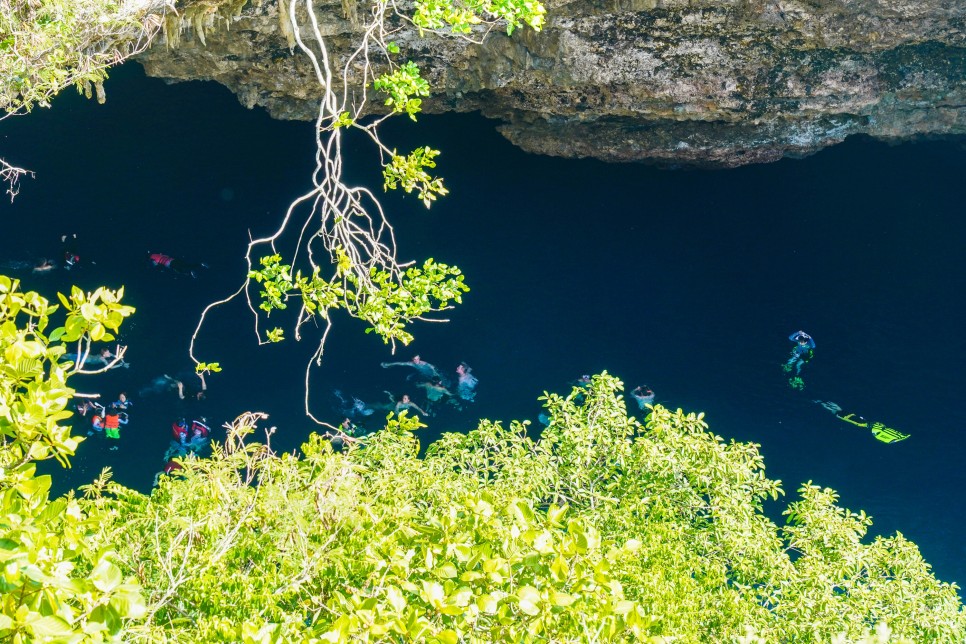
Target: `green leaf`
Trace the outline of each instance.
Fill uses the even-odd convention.
[[[35,621],[29,622],[29,628],[35,637],[40,638],[64,638],[72,635],[73,630],[67,622],[59,617],[53,616],[45,616]]]
[[[530,616],[534,616],[540,613],[539,603],[541,599],[540,594],[536,589],[531,586],[524,586],[518,590],[516,594],[519,601],[519,607],[522,612]]]
[[[551,604],[552,602],[554,606],[565,607],[572,605],[576,601],[576,597],[570,594],[553,591],[550,595]]]
[[[119,585],[123,580],[121,571],[116,566],[105,559],[101,559],[91,573],[90,578],[95,587],[102,592],[110,592]]]
[[[458,571],[455,565],[449,562],[447,562],[435,569],[434,573],[438,578],[445,579],[452,579],[458,576]]]
[[[436,638],[443,644],[458,644],[459,639],[457,633],[450,629],[445,629],[436,634]]]

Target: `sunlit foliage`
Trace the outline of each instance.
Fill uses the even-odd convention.
[[[0,275],[0,506],[0,638],[13,642],[62,641],[104,641],[120,636],[128,619],[143,617],[145,609],[137,586],[116,567],[112,543],[100,540],[98,527],[108,518],[97,510],[85,511],[73,494],[50,501],[51,476],[36,476],[36,461],[54,458],[66,466],[82,439],[71,436],[70,427],[62,423],[72,415],[66,408],[75,392],[67,384],[67,377],[76,370],[72,362],[60,363],[70,341],[72,346],[89,346],[95,333],[103,340],[118,330],[121,321],[134,310],[120,303],[121,293],[103,289],[88,294],[75,288],[60,308],[36,292],[22,292],[17,281]]]
[[[780,483],[766,478],[757,445],[724,441],[708,432],[701,416],[654,407],[644,426],[626,414],[619,381],[605,374],[567,396],[545,396],[549,424],[538,439],[529,435],[528,424],[483,422],[468,434],[447,434],[420,455],[417,418],[389,416],[386,429],[336,451],[324,437],[311,434],[299,453],[278,454],[254,435],[264,415],[246,414],[234,423],[210,459],[187,458],[175,477],[164,477],[150,496],[114,484],[106,473],[84,489],[84,498],[49,499],[50,476],[36,476],[35,461],[53,457],[67,465],[79,442],[61,422],[69,417],[71,363],[61,363],[66,341],[83,340],[101,326],[102,339],[111,335],[130,311],[113,290],[73,291],[60,307],[0,276],[0,504],[0,601],[0,636],[14,641],[289,642],[295,641],[562,642],[608,641],[691,642],[963,641],[966,625],[955,586],[937,582],[914,545],[899,535],[865,542],[868,517],[839,508],[835,492],[808,484],[787,510],[788,524],[780,529],[763,514],[763,505],[781,495]]]
[[[551,423],[538,440],[528,435],[528,425],[485,422],[469,434],[447,434],[419,457],[418,422],[407,416],[391,417],[387,429],[336,453],[325,439],[312,434],[299,455],[276,453],[251,438],[260,417],[250,414],[238,420],[211,460],[186,460],[181,476],[164,480],[150,498],[109,483],[90,502],[94,511],[114,518],[101,526],[99,539],[119,545],[118,561],[126,574],[137,574],[147,593],[148,618],[127,634],[134,641],[374,641],[489,642],[500,641],[801,642],[860,641],[962,641],[966,626],[955,586],[937,582],[913,545],[899,535],[863,542],[866,519],[838,507],[832,491],[805,485],[802,498],[789,507],[790,524],[780,529],[762,513],[762,505],[781,495],[780,484],[765,477],[757,445],[724,441],[708,432],[701,416],[655,407],[644,426],[626,415],[618,381],[603,374],[584,392],[546,398]]]

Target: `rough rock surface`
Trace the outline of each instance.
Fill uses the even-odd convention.
[[[491,33],[482,47],[459,40],[406,32],[394,39],[404,47],[404,56],[419,62],[435,93],[423,106],[429,112],[477,110],[499,122],[499,131],[527,151],[560,156],[593,157],[611,161],[648,160],[667,164],[732,166],[808,154],[859,132],[887,140],[966,133],[966,1],[935,0],[546,0],[549,20],[543,32]],[[211,79],[228,86],[246,106],[262,105],[276,118],[311,119],[316,116],[318,91],[305,56],[291,53],[281,30],[276,0],[251,0],[226,29],[206,30],[204,45],[186,33],[177,49],[158,44],[139,58],[149,74],[170,79]],[[342,1],[325,8],[328,21],[323,27],[334,52],[347,53],[358,27],[345,19]]]

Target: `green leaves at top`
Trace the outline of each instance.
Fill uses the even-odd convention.
[[[54,95],[69,85],[74,85],[90,98],[94,84],[99,101],[103,101],[102,83],[107,77],[106,68],[119,62],[146,45],[157,30],[161,20],[150,13],[160,9],[152,3],[120,3],[115,0],[44,0],[40,2],[0,2],[0,109],[8,113],[27,112],[37,105],[46,107]]]
[[[463,2],[451,0],[417,0],[412,17],[413,21],[419,29],[436,30],[447,28],[454,34],[470,34],[475,26],[504,23],[508,36],[525,24],[538,32],[544,24],[546,11],[543,5],[537,0],[470,0]]]
[[[429,85],[420,75],[418,66],[412,61],[408,61],[390,73],[383,74],[374,81],[374,88],[389,95],[385,101],[385,105],[390,106],[394,113],[407,113],[412,120],[416,120],[415,114],[419,112],[421,107],[421,97],[429,97]]]

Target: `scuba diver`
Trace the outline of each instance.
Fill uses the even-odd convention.
[[[197,278],[201,270],[208,268],[207,264],[203,263],[188,262],[177,258],[159,253],[149,253],[148,260],[153,266],[168,269],[176,273],[184,275],[189,275],[193,278]]]
[[[804,331],[800,330],[789,335],[789,340],[796,343],[792,350],[788,360],[783,367],[786,372],[789,372],[794,366],[796,375],[799,375],[803,366],[813,357],[816,345],[814,339]]]
[[[788,359],[782,366],[783,371],[788,373],[795,369],[795,375],[791,376],[788,381],[789,385],[792,389],[800,390],[804,389],[805,384],[800,375],[803,366],[813,357],[816,344],[814,340],[810,335],[800,329],[789,336],[789,340],[795,343]]]
[[[870,422],[862,416],[851,412],[847,413],[836,403],[829,401],[814,400],[814,402],[835,415],[838,419],[861,428],[868,428],[876,439],[885,443],[892,443],[902,441],[909,437],[909,435],[887,426],[880,422]]]

